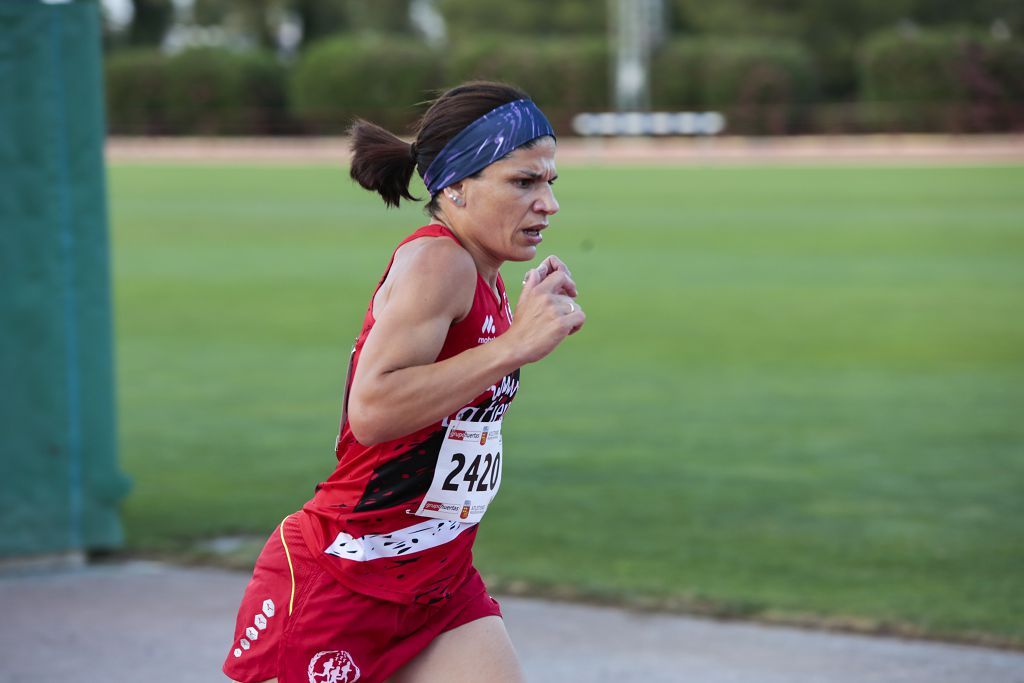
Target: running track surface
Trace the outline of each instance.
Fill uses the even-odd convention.
[[[1024,134],[988,135],[904,135],[810,136],[771,137],[660,138],[559,139],[559,163],[594,165],[655,165],[710,166],[725,164],[783,165],[800,164],[820,166],[909,164],[976,165],[1024,163]],[[110,137],[106,145],[107,159],[113,163],[312,164],[347,165],[350,154],[348,140],[338,137],[216,138],[162,137]]]
[[[721,683],[1024,683],[1024,653],[965,646],[817,632],[788,628],[648,614],[511,597],[502,599],[506,621],[531,683],[678,682]],[[71,681],[114,683],[179,683],[224,682],[218,668],[230,644],[236,608],[248,578],[246,574],[210,569],[184,568],[146,562],[130,562],[32,574],[0,573],[0,683],[65,683]]]

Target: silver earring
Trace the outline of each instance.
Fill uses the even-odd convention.
[[[457,206],[462,206],[464,202],[461,198],[457,196],[454,192],[449,191],[447,194],[450,200]]]

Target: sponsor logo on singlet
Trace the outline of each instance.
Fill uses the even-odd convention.
[[[484,320],[481,330],[481,333],[488,336],[483,336],[478,339],[478,344],[483,344],[493,340],[496,332],[496,328],[493,316],[487,315]]]
[[[466,439],[466,431],[462,430],[454,429],[448,434],[448,439],[453,440],[458,440],[460,441]]]
[[[450,419],[474,422],[488,422],[500,420],[506,411],[517,393],[519,385],[519,369],[506,376],[499,382],[489,387],[490,397],[482,403],[475,405],[465,406],[451,416],[442,420],[441,426],[447,428]],[[481,437],[481,433],[469,430],[463,430],[462,440],[475,440]],[[449,436],[457,431],[452,429]]]
[[[323,651],[316,654],[310,661],[308,668],[308,677],[309,683],[355,683],[360,677],[360,671],[350,654],[344,651]]]

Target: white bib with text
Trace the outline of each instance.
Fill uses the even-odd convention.
[[[502,450],[501,421],[487,422],[475,422],[451,420],[440,450],[431,485],[415,514],[425,517],[469,523],[476,523],[480,521],[501,484]]]

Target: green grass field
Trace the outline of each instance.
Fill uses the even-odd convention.
[[[505,485],[481,531],[477,564],[497,586],[789,620],[809,615],[874,629],[898,624],[936,636],[983,637],[1024,645],[1024,177],[1024,168],[562,168],[556,190],[563,207],[541,250],[559,254],[573,267],[588,326],[542,363],[525,368],[519,398],[507,417]],[[122,464],[136,483],[125,510],[130,550],[187,555],[198,540],[229,534],[267,534],[283,516],[299,507],[331,469],[346,354],[392,246],[424,220],[418,205],[395,212],[349,182],[345,169],[114,165],[111,178]],[[503,273],[512,290],[526,266],[511,263]]]

